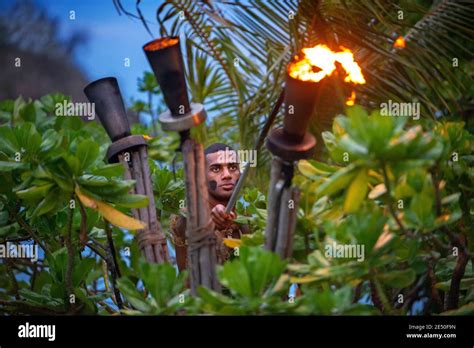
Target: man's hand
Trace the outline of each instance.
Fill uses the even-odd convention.
[[[225,206],[221,204],[217,204],[211,211],[211,216],[216,226],[221,229],[228,228],[233,224],[232,220],[236,218],[237,217],[235,213],[231,212],[230,214],[226,214],[225,211]]]

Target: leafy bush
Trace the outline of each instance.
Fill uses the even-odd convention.
[[[138,247],[129,231],[141,227],[130,215],[129,209],[148,205],[147,197],[128,194],[135,181],[123,179],[122,164],[106,164],[105,154],[109,141],[101,127],[94,123],[84,123],[73,117],[52,117],[54,103],[68,98],[53,94],[36,101],[19,100],[1,103],[1,116],[11,124],[0,126],[0,241],[31,241],[41,247],[38,264],[27,262],[17,265],[10,261],[0,264],[1,277],[0,308],[7,313],[59,314],[63,313],[152,315],[191,314],[318,314],[355,315],[425,313],[463,314],[472,313],[474,297],[472,246],[465,241],[474,239],[471,214],[473,210],[473,138],[461,122],[428,122],[413,127],[405,118],[385,117],[356,106],[334,120],[332,131],[323,133],[328,158],[326,162],[312,160],[300,162],[294,181],[302,190],[292,260],[283,261],[275,254],[263,250],[267,197],[256,188],[246,188],[237,206],[238,223],[249,224],[253,233],[243,237],[232,259],[219,268],[218,275],[224,290],[222,294],[200,287],[198,297],[190,297],[185,273],[179,275],[172,265],[149,265],[140,258]],[[181,168],[174,174],[164,161],[150,160],[157,211],[165,227],[170,214],[178,213],[185,196]],[[327,248],[336,245],[353,245],[363,247],[363,253],[351,258],[333,257]],[[163,143],[152,139],[155,147],[162,147],[163,158],[168,162],[176,144],[172,139]],[[299,284],[298,292],[289,294],[291,283]],[[134,127],[134,132],[148,133],[147,127]],[[117,253],[115,263],[111,251],[111,238]]]

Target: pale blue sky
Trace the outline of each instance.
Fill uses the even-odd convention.
[[[144,95],[139,93],[137,89],[137,80],[146,70],[151,71],[142,49],[143,44],[152,39],[140,21],[125,15],[119,15],[111,0],[62,0],[58,1],[44,0],[35,0],[39,5],[47,10],[50,14],[58,19],[60,23],[61,35],[67,36],[76,29],[83,29],[88,35],[88,43],[76,51],[74,58],[88,79],[92,81],[107,76],[115,76],[118,80],[124,98],[128,103],[131,97],[145,99]],[[159,5],[159,1],[144,1],[140,6],[145,17],[151,21],[150,27],[153,32],[157,34],[157,27],[155,17],[156,10]],[[135,12],[135,0],[121,0],[124,7],[131,12]],[[71,10],[75,11],[75,20],[70,20],[69,15]],[[123,66],[126,58],[130,58],[130,67]]]

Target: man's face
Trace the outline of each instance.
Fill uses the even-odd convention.
[[[223,200],[225,201],[229,199],[236,184],[236,183],[240,176],[240,171],[236,151],[219,151],[206,155],[207,165],[207,180],[210,194],[219,200]]]

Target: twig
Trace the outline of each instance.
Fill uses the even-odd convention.
[[[458,308],[459,297],[460,293],[460,283],[464,275],[466,266],[469,260],[468,255],[463,251],[465,250],[460,248],[460,251],[458,255],[456,265],[453,272],[451,280],[450,289],[447,295],[446,310],[450,310]]]
[[[434,272],[433,261],[431,258],[428,262],[428,271],[427,275],[430,282],[431,294],[432,299],[435,303],[437,306],[438,311],[441,311],[443,307],[443,302],[440,295],[438,290],[436,287],[436,277]]]
[[[388,199],[389,201],[387,205],[390,212],[392,216],[398,225],[400,229],[403,233],[404,234],[412,238],[414,237],[413,233],[411,231],[407,231],[398,217],[394,209],[392,204],[393,204],[391,193],[391,187],[387,172],[385,163],[382,163],[382,170],[384,178],[384,181],[387,192]]]
[[[71,296],[74,296],[73,279],[72,280],[73,275],[74,265],[74,250],[72,242],[72,226],[73,220],[74,208],[69,207],[68,217],[67,221],[66,230],[66,236],[65,241],[67,252],[67,265],[65,279],[68,298],[66,302],[72,315],[76,310],[75,301],[71,304]],[[71,195],[71,199],[73,199],[73,195]]]
[[[121,277],[117,258],[112,236],[112,234],[109,223],[104,219],[105,226],[105,230],[107,235],[108,244],[107,257],[107,264],[108,264],[112,279],[112,285],[117,305],[121,310],[123,307],[123,302],[119,291],[116,282],[119,277]]]
[[[15,276],[12,270],[12,267],[11,260],[7,259],[6,262],[6,269],[7,273],[11,280],[12,284],[13,292],[16,299],[18,300],[20,299],[19,290],[18,284]]]
[[[105,256],[95,248],[95,247],[90,244],[85,244],[85,246],[86,246],[101,258],[101,259],[106,260]]]
[[[0,300],[0,305],[18,307],[14,309],[18,310],[18,312],[13,314],[23,313],[26,314],[34,314],[53,315],[64,314],[64,312],[59,310],[54,310],[46,307],[36,306],[31,305],[23,301],[12,301]]]

